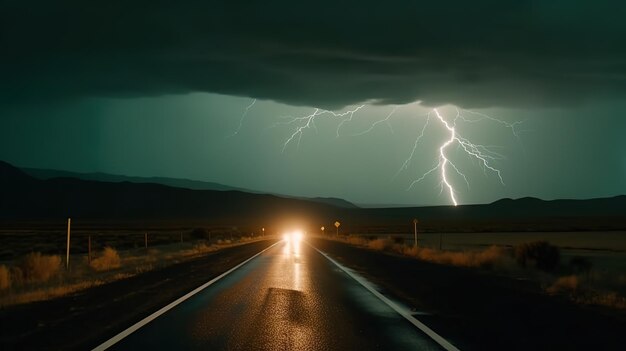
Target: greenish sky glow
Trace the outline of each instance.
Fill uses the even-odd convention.
[[[409,168],[395,176],[409,154],[430,109],[415,104],[401,105],[390,120],[391,128],[382,122],[368,134],[358,135],[390,112],[394,106],[366,106],[340,129],[340,137],[335,136],[339,120],[333,117],[317,119],[317,131],[310,129],[303,134],[299,149],[294,142],[282,152],[283,144],[295,129],[295,125],[277,124],[286,121],[285,116],[302,116],[313,112],[313,108],[290,106],[269,101],[258,101],[249,111],[238,134],[234,135],[241,116],[251,99],[201,93],[187,95],[129,99],[88,99],[71,104],[43,105],[39,108],[14,108],[5,112],[0,131],[0,158],[20,166],[144,176],[167,176],[212,181],[245,188],[292,195],[341,197],[359,204],[450,204],[448,196],[439,192],[439,175],[434,174],[407,191],[408,185],[436,163],[437,149],[449,135],[440,125],[432,122]],[[487,121],[459,125],[458,131],[476,143],[488,145],[507,158],[493,163],[501,170],[506,186],[501,185],[493,173],[483,171],[476,162],[461,156],[457,147],[449,149],[449,156],[469,178],[470,188],[450,171],[461,204],[490,202],[505,197],[537,196],[544,199],[601,197],[626,193],[625,139],[620,136],[626,125],[620,113],[626,106],[622,101],[580,105],[566,109],[489,109],[480,111],[509,122],[522,121],[519,140],[501,125]],[[440,109],[445,116],[452,117],[456,110],[449,105]]]
[[[475,143],[486,145],[505,157],[492,164],[503,172],[504,187],[494,175],[462,155],[457,144],[446,150],[451,160],[468,176],[470,188],[449,169],[460,204],[485,203],[506,197],[587,198],[626,194],[626,21],[626,1],[453,0],[423,2],[411,0],[371,1],[302,1],[240,2],[226,1],[177,2],[145,0],[96,2],[72,0],[44,1],[2,1],[0,5],[0,159],[21,166],[88,172],[187,178],[288,195],[338,197],[360,204],[393,204],[414,205],[451,204],[447,193],[439,194],[439,176],[432,175],[407,192],[408,186],[436,163],[438,148],[446,139],[447,130],[433,122],[407,170],[395,176],[409,154],[431,108],[439,106],[449,119],[457,106],[485,113],[508,122],[522,121],[519,140],[504,125],[488,122],[460,124],[458,131]],[[283,115],[302,116],[312,113],[315,107],[339,111],[371,102],[336,134],[338,120],[322,118],[302,136],[300,147],[290,143],[283,153],[283,143],[294,131],[295,125],[277,124]],[[380,124],[368,135],[357,135],[391,112],[395,105],[401,105],[388,125]],[[255,97],[258,101],[249,111],[239,133],[233,136],[243,112]]]

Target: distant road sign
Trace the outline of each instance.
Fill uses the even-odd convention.
[[[337,221],[334,223],[335,227],[337,227],[338,228],[341,224],[339,221]]]

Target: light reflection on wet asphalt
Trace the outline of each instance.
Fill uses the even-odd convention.
[[[441,348],[306,243],[281,242],[229,275],[174,308],[116,344],[110,349],[119,350],[378,350],[437,350]]]

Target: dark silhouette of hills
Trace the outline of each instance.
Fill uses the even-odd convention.
[[[265,192],[243,188],[235,187],[218,183],[178,178],[158,177],[141,177],[118,175],[103,173],[83,173],[57,170],[53,170],[33,168],[21,168],[25,173],[33,177],[44,180],[56,178],[74,178],[94,181],[119,183],[119,182],[142,183],[160,184],[172,187],[197,190],[236,191],[257,194],[266,194]],[[334,206],[346,208],[356,208],[357,206],[345,200],[337,198],[323,198],[319,197],[313,198],[291,196],[280,194],[271,194],[279,197],[306,200],[328,204]]]
[[[555,200],[547,201],[529,197],[517,199],[501,199],[490,204],[454,206],[445,206],[363,209],[348,214],[350,220],[357,222],[363,227],[371,226],[399,228],[398,232],[412,232],[412,219],[417,218],[423,231],[470,232],[533,231],[557,231],[622,230],[626,229],[626,196],[622,195],[614,197],[582,200]]]
[[[277,220],[281,218],[310,217],[335,211],[336,207],[316,202],[283,198],[271,195],[253,194],[238,191],[192,190],[151,183],[111,182],[92,181],[73,178],[55,178],[43,180],[32,177],[7,163],[0,161],[0,219],[14,219],[76,217],[99,219],[198,219],[213,220],[219,223],[230,223],[244,221],[262,221]]]
[[[33,168],[22,167],[21,170],[33,177],[40,179],[65,178],[75,178],[85,180],[108,182],[114,182],[149,183],[160,184],[175,187],[196,190],[211,190],[228,191],[232,190],[253,193],[259,193],[258,191],[242,188],[234,187],[217,183],[178,178],[158,177],[142,177],[128,176],[104,173],[97,172],[93,173],[83,173],[60,170],[56,170]]]
[[[421,216],[432,219],[461,218],[514,220],[526,218],[549,217],[579,217],[602,216],[626,216],[626,195],[614,196],[616,197],[579,200],[552,200],[548,201],[530,197],[515,199],[502,199],[489,204],[454,206],[407,207],[399,208],[371,209],[361,209],[360,212],[376,214],[391,218],[400,217]]]
[[[421,227],[427,230],[470,231],[526,230],[557,230],[626,229],[626,196],[585,200],[560,200],[546,201],[534,198],[503,199],[490,204],[480,205],[389,208],[347,208],[336,205],[339,201],[325,199],[305,200],[231,190],[194,190],[152,183],[106,182],[63,177],[47,179],[38,179],[7,163],[0,161],[0,219],[7,220],[77,217],[93,219],[120,220],[204,220],[216,224],[237,223],[241,224],[276,223],[281,221],[299,219],[318,227],[319,223],[332,223],[338,219],[342,221],[342,229],[356,231],[369,226],[407,227],[413,218],[419,218]]]

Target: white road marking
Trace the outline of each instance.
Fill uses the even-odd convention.
[[[162,308],[140,321],[101,344],[93,349],[93,351],[101,351],[106,350],[126,337],[144,326],[181,303],[206,288],[238,269],[253,259],[280,243],[282,242],[280,240],[274,244],[261,251],[227,271],[223,273],[197,288],[176,300]]]
[[[447,351],[460,351],[455,346],[414,317],[411,312],[401,307],[375,289],[367,280],[342,265],[327,255],[327,254],[312,246],[316,250],[343,271],[378,298],[390,307],[433,340]]]

